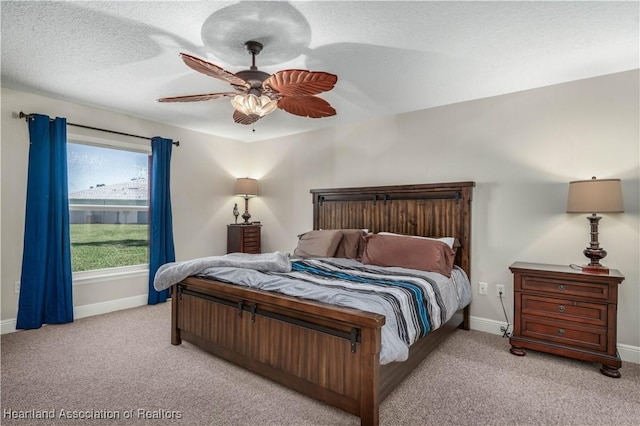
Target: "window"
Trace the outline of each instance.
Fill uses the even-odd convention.
[[[149,152],[132,151],[130,147],[126,149],[117,146],[91,145],[73,141],[67,144],[69,202],[72,269],[74,273],[101,269],[129,267],[133,265],[148,265],[148,219],[149,215],[148,188]]]

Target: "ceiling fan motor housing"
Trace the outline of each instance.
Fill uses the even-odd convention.
[[[271,74],[255,69],[245,70],[237,72],[235,74],[250,84],[251,84],[252,88],[256,89],[260,89],[262,86],[262,82],[268,78]]]

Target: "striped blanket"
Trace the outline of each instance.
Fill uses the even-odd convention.
[[[206,269],[198,275],[226,282],[347,307],[355,308],[385,315],[386,322],[382,329],[382,341],[380,359],[381,364],[407,360],[409,346],[421,337],[448,321],[456,311],[470,303],[471,297],[470,285],[465,273],[456,266],[450,278],[434,273],[403,268],[366,265],[351,259],[323,258],[292,261],[291,272],[267,272],[228,267],[214,267]]]

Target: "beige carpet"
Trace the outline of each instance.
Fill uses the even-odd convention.
[[[170,345],[170,306],[162,303],[79,320],[72,324],[46,326],[41,329],[3,335],[1,339],[2,405],[0,420],[1,425],[174,425],[358,425],[359,418],[310,399],[212,356],[187,343],[177,346]],[[480,332],[459,330],[426,359],[410,377],[383,402],[381,409],[381,425],[640,425],[640,365],[623,363],[621,380],[608,378],[599,373],[598,365],[532,352],[523,357],[511,356],[507,339]],[[34,419],[35,415],[54,417],[47,419]]]

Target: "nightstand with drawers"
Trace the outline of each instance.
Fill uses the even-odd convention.
[[[611,269],[608,275],[584,273],[569,266],[516,262],[509,267],[514,275],[514,331],[510,341],[512,354],[522,356],[526,355],[525,348],[602,364],[601,373],[607,376],[616,378],[620,377],[621,360],[616,348],[616,331],[618,286],[625,278],[619,271]]]
[[[244,225],[239,225],[232,224],[228,225],[227,248],[227,253],[237,252],[248,253],[261,253],[261,225],[256,224]]]

